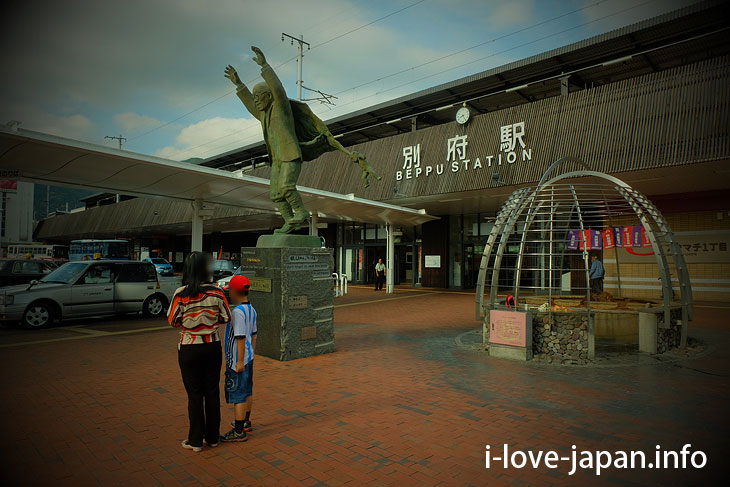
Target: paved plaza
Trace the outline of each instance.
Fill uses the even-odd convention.
[[[614,365],[585,367],[522,363],[491,358],[469,346],[479,325],[473,318],[474,296],[470,293],[403,289],[391,296],[354,286],[347,296],[335,299],[336,353],[284,363],[257,356],[252,434],[246,443],[222,444],[195,454],[179,446],[187,431],[186,398],[177,364],[176,349],[177,331],[166,327],[164,320],[146,320],[136,317],[80,321],[37,332],[5,327],[0,332],[0,376],[4,465],[1,473],[3,485],[116,485],[145,486],[166,485],[387,486],[488,485],[492,486],[607,485],[700,485],[703,480],[728,478],[725,467],[730,439],[729,336],[730,309],[726,306],[698,305],[689,335],[700,341],[703,350],[690,358],[636,365],[626,361]],[[707,464],[702,470],[603,470],[600,476],[586,469],[569,476],[570,466],[506,469],[497,462],[485,469],[485,445],[500,451],[506,443],[511,450],[554,450],[569,455],[573,444],[580,450],[642,450],[652,456],[656,446],[678,451],[686,444],[707,454]],[[224,405],[222,429],[233,417],[229,406]]]

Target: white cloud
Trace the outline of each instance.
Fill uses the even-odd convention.
[[[96,123],[83,114],[73,113],[66,115],[56,115],[29,104],[14,104],[3,105],[0,115],[2,124],[13,119],[21,122],[20,128],[59,136],[74,139],[88,139],[97,137],[97,128]]]
[[[147,115],[142,115],[132,112],[123,112],[114,116],[113,121],[127,133],[136,132],[154,127],[159,125],[163,122],[155,118]]]
[[[221,153],[221,147],[229,145],[233,148],[262,140],[260,121],[252,118],[232,118],[216,117],[197,122],[182,129],[175,139],[175,144],[158,150],[154,155],[175,160],[183,160],[195,157],[204,158]]]
[[[499,2],[497,6],[491,12],[488,17],[491,30],[500,30],[525,25],[532,22],[534,18],[535,5],[533,0],[514,0],[506,2]]]

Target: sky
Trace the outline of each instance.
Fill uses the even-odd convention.
[[[260,125],[243,107],[231,82],[222,76],[225,65],[232,64],[249,87],[261,80],[249,46],[259,46],[280,77],[291,98],[296,98],[297,47],[281,40],[282,32],[305,39],[312,47],[304,52],[303,85],[337,96],[334,106],[312,101],[309,106],[325,121],[351,112],[549,50],[695,3],[691,0],[295,0],[139,0],[113,1],[101,0],[3,2],[0,29],[2,39],[0,93],[0,123],[19,121],[22,128],[115,147],[119,143],[104,136],[125,136],[124,149],[176,160],[210,157],[262,140]],[[303,98],[319,96],[305,90]]]

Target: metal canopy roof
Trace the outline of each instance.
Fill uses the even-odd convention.
[[[549,51],[325,121],[330,130],[343,145],[347,146],[411,131],[411,119],[416,116],[419,129],[453,121],[456,110],[465,101],[474,113],[485,113],[559,95],[561,91],[559,77],[569,74],[570,91],[618,81],[722,55],[730,51],[730,45],[727,41],[730,15],[728,2],[706,1]],[[257,142],[204,160],[200,165],[222,168],[242,168],[267,159],[264,142]]]
[[[269,180],[140,154],[30,131],[0,128],[0,168],[5,178],[18,179],[45,184],[61,185],[148,197],[195,201],[200,200],[207,203],[260,210],[273,213],[275,208],[269,197]],[[299,187],[303,202],[310,211],[325,219],[406,225],[417,225],[436,218],[428,215],[424,211],[303,187]]]

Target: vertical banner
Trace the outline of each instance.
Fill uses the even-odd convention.
[[[584,230],[580,232],[579,231],[580,236],[579,247],[580,250],[589,250],[592,248],[590,247],[591,241],[590,234],[590,230]]]
[[[566,247],[569,250],[577,250],[578,248],[579,232],[578,230],[569,230],[568,233],[568,239]]]
[[[622,239],[623,247],[627,248],[631,248],[633,245],[632,228],[634,228],[630,226],[626,226],[624,227],[623,228],[622,235]]]
[[[593,230],[589,230],[590,238],[590,248],[594,250],[598,250],[602,249],[602,236],[600,230]]]
[[[614,243],[615,247],[619,248],[623,247],[622,228],[623,227],[615,227],[613,228],[614,236]]]
[[[631,227],[632,237],[632,247],[636,248],[640,248],[643,246],[642,239],[642,229],[643,229],[642,225],[635,225]]]
[[[610,228],[602,231],[603,244],[603,248],[606,250],[615,248],[614,237],[614,228]]]
[[[642,225],[641,229],[642,245],[644,247],[651,247],[651,243],[646,232],[646,230]]]

